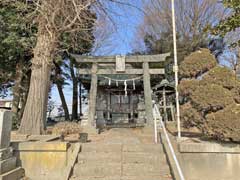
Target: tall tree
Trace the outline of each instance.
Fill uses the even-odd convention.
[[[75,71],[74,64],[73,60],[70,60],[70,67],[71,77],[73,86],[72,90],[73,88],[72,99],[72,115],[71,120],[77,120],[78,118],[78,78],[76,76]]]
[[[84,31],[87,26],[86,26],[91,20],[94,21],[89,10],[92,1],[88,0],[83,1],[79,0],[68,0],[70,1],[62,0],[40,0],[38,1],[33,1],[37,7],[36,10],[37,14],[35,19],[38,27],[37,42],[33,52],[34,52],[34,57],[32,60],[32,73],[30,83],[30,87],[26,104],[19,132],[25,134],[40,134],[44,133],[45,127],[46,113],[48,94],[50,83],[50,78],[53,61],[58,45],[60,38],[63,33],[69,32],[75,33],[79,31]]]
[[[29,70],[30,60],[32,57],[32,48],[35,43],[35,39],[36,29],[33,25],[29,29],[29,22],[26,16],[33,12],[33,6],[28,4],[24,1],[21,0],[14,3],[8,0],[2,0],[0,3],[0,62],[0,86],[8,84],[7,87],[12,86],[13,96],[13,105],[12,110],[15,114],[14,119],[14,123],[18,123],[21,115],[21,111],[19,111],[19,104],[24,101],[23,90],[25,93],[24,89],[27,89],[28,84],[24,83],[26,76],[30,75]]]
[[[230,11],[230,15],[220,21],[216,26],[212,28],[212,33],[216,35],[219,35],[223,37],[229,33],[229,32],[233,32],[240,28],[240,4],[239,0],[223,0],[223,3],[226,9],[227,9]],[[232,45],[237,46],[237,45],[240,46],[240,39],[238,38],[234,40],[236,41],[232,43]]]
[[[225,8],[228,12],[228,16],[220,20],[220,22],[216,25],[212,27],[210,27],[212,34],[219,36],[224,39],[226,45],[225,49],[227,49],[228,53],[222,55],[224,56],[220,59],[222,60],[224,64],[226,64],[232,68],[233,70],[239,74],[240,70],[239,71],[240,65],[239,66],[240,58],[240,4],[239,0],[223,0],[222,2]]]
[[[66,83],[65,82],[64,74],[66,77],[66,73],[63,73],[61,67],[60,63],[63,64],[63,62],[62,61],[58,62],[54,61],[55,68],[55,72],[53,76],[53,83],[55,83],[57,87],[59,94],[62,104],[62,106],[61,106],[64,112],[65,120],[70,120],[69,112],[65,97],[63,92],[63,88]]]

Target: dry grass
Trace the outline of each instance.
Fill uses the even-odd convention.
[[[63,135],[65,136],[73,134],[80,134],[78,133],[82,132],[82,128],[80,124],[75,122],[59,122],[61,123],[57,123],[52,129],[52,134],[59,135]]]

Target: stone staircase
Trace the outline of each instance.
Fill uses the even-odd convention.
[[[127,135],[119,138],[115,135],[112,136],[112,140],[115,139],[114,142],[106,140],[102,142],[95,142],[84,144],[82,145],[82,149],[78,157],[78,161],[74,168],[73,174],[70,180],[170,180],[172,179],[165,155],[162,148],[162,144],[142,143],[139,138],[143,137],[141,135],[138,138],[137,135],[132,133],[127,133]],[[121,143],[121,138],[126,138],[122,141]],[[127,141],[125,139],[130,139],[132,140]],[[128,136],[131,134],[133,136]]]

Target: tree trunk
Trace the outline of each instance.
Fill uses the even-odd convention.
[[[21,121],[25,107],[26,103],[29,90],[29,89],[30,84],[31,72],[30,73],[26,73],[22,81],[21,86],[21,97],[20,104],[21,102],[21,107],[18,113],[18,116]]]
[[[78,118],[78,81],[75,75],[73,63],[71,61],[70,65],[71,77],[72,77],[73,85],[72,103],[72,115],[71,120],[77,120]]]
[[[62,104],[63,110],[64,110],[65,120],[70,120],[70,118],[67,104],[65,98],[63,91],[62,86],[59,82],[56,82],[57,87],[59,94]]]
[[[46,115],[48,95],[50,83],[50,78],[52,62],[57,38],[56,38],[55,34],[50,34],[45,28],[45,23],[43,22],[39,24],[39,28],[37,42],[36,46],[34,50],[34,57],[32,60],[32,71],[30,83],[30,87],[26,104],[23,116],[19,130],[20,133],[25,134],[34,134],[38,135],[44,133],[46,122]]]
[[[21,83],[23,78],[23,64],[22,60],[20,60],[16,67],[16,78],[15,83],[13,89],[13,96],[12,109],[11,109],[14,114],[13,119],[14,125],[20,124],[19,123],[19,119],[18,112],[19,108],[20,100]]]
[[[54,61],[55,69],[55,83],[57,87],[61,101],[63,110],[64,110],[65,120],[70,120],[69,112],[67,104],[65,98],[63,91],[64,78],[62,78],[62,71],[60,65]]]

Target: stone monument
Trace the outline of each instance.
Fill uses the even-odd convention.
[[[11,147],[10,146],[10,140],[12,125],[12,113],[13,112],[0,109],[0,180],[18,180],[24,177],[24,172],[23,168],[19,167],[16,167],[16,157],[13,156],[13,151]]]

